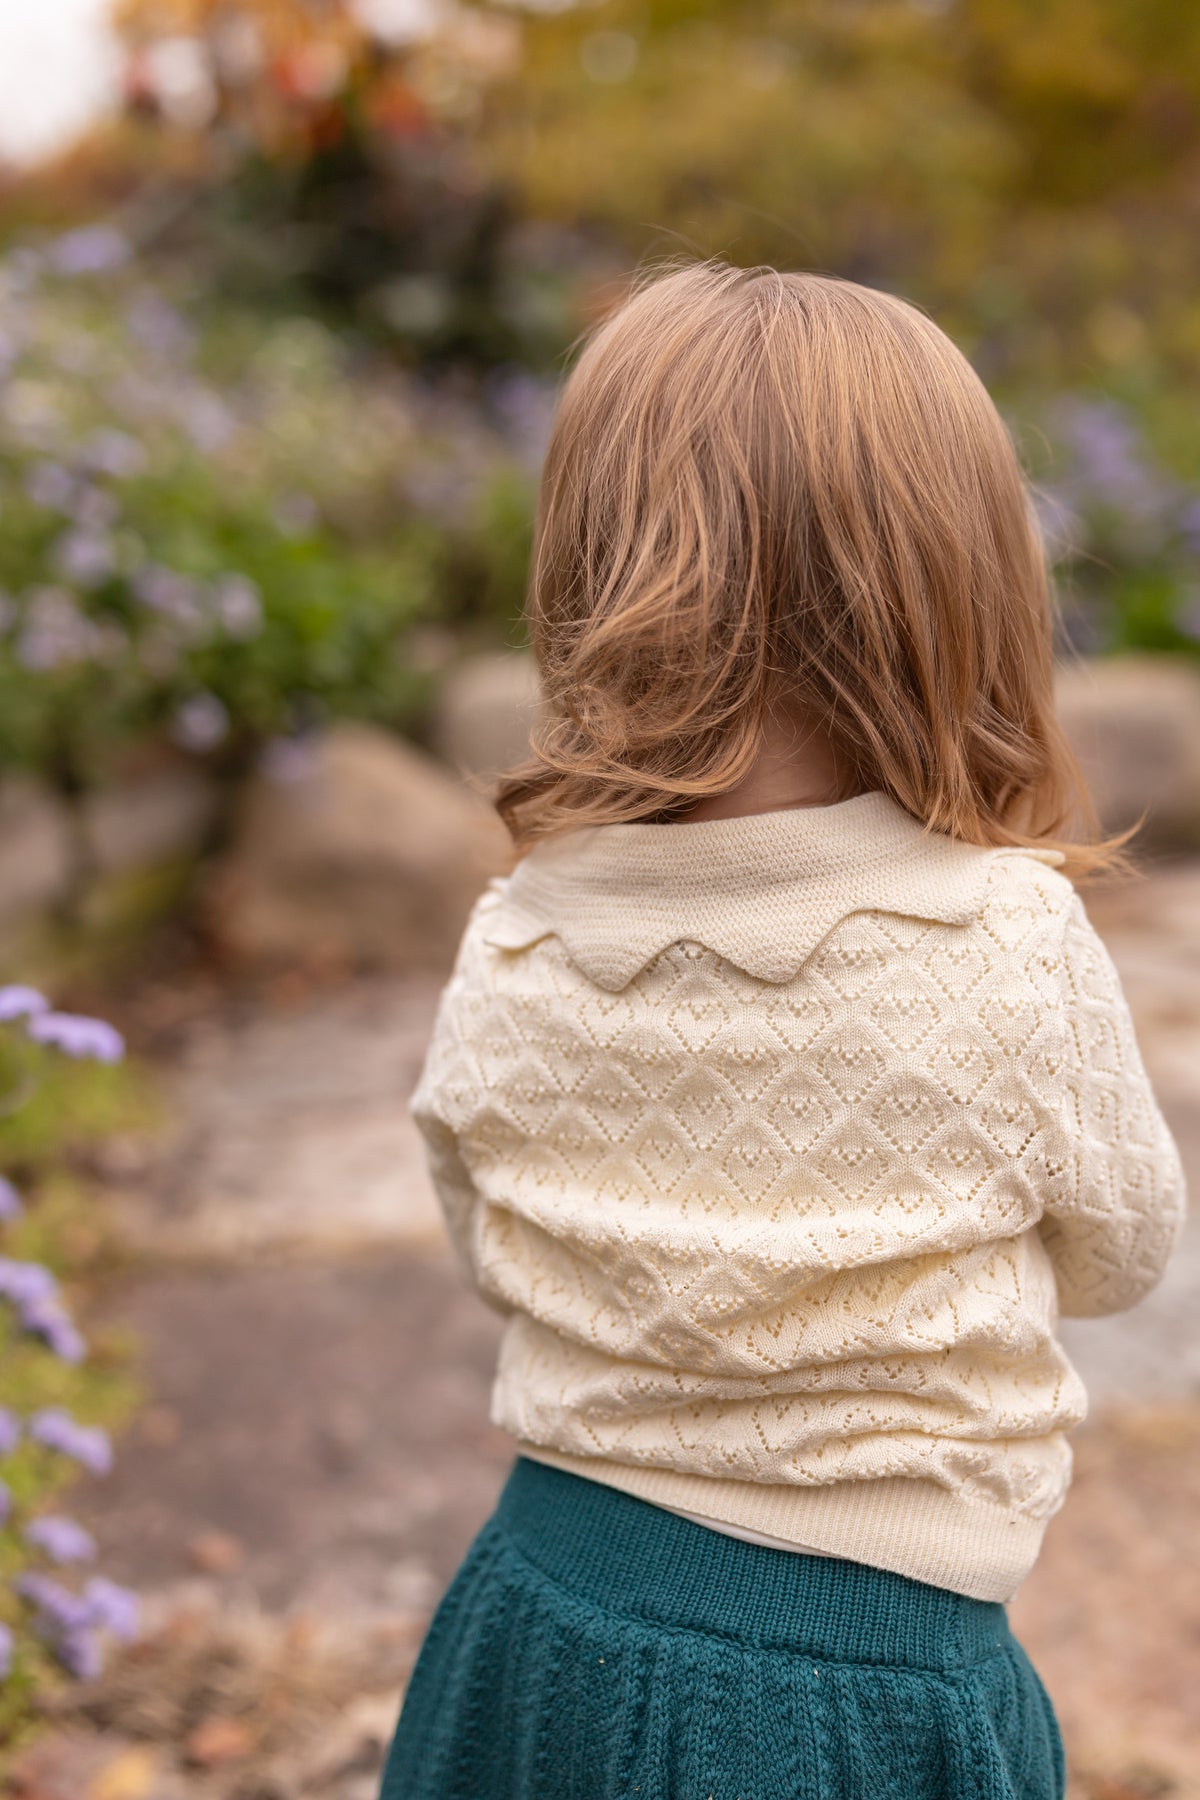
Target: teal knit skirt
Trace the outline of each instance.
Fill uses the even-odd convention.
[[[413,1670],[385,1768],[381,1800],[1064,1800],[1064,1751],[1052,1704],[1000,1603],[979,1601],[859,1563],[760,1546],[717,1532],[618,1490],[518,1455],[493,1513],[476,1535],[434,1614]]]

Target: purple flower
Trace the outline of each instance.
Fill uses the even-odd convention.
[[[103,1660],[99,1633],[106,1630],[122,1641],[132,1641],[138,1631],[138,1602],[135,1594],[101,1577],[92,1577],[79,1595],[52,1578],[35,1571],[17,1576],[12,1587],[35,1607],[37,1630],[52,1643],[56,1655],[66,1668],[79,1679],[94,1679],[100,1672]]]
[[[0,1455],[6,1455],[12,1452],[20,1440],[21,1432],[20,1422],[16,1414],[8,1407],[0,1407]]]
[[[108,1473],[112,1465],[111,1442],[102,1428],[82,1426],[62,1408],[47,1408],[33,1415],[28,1426],[28,1434],[31,1439],[70,1458],[97,1475]]]
[[[37,1609],[39,1626],[62,1632],[89,1628],[93,1622],[91,1609],[86,1600],[69,1589],[53,1578],[34,1570],[17,1576],[12,1583],[14,1589]]]
[[[55,1643],[55,1654],[70,1674],[83,1681],[95,1680],[101,1674],[103,1667],[103,1656],[98,1637],[94,1630],[82,1626],[64,1630]]]
[[[124,266],[132,256],[132,247],[128,239],[114,227],[100,223],[84,226],[61,235],[50,247],[50,258],[53,268],[59,273],[71,276],[105,273]]]
[[[56,1292],[57,1284],[52,1272],[41,1264],[22,1262],[7,1258],[0,1258],[0,1297],[8,1300],[23,1310],[32,1303],[45,1299]]]
[[[213,597],[217,616],[228,635],[239,640],[246,640],[254,637],[262,626],[262,604],[258,588],[247,576],[235,574],[225,577],[216,584]]]
[[[189,641],[198,641],[208,633],[210,628],[204,605],[204,595],[199,583],[194,579],[164,566],[151,563],[138,570],[130,584],[136,598],[142,605],[176,624]]]
[[[124,1054],[124,1041],[120,1033],[107,1022],[88,1017],[57,1012],[47,1012],[36,1016],[28,1026],[28,1035],[37,1042],[55,1047],[72,1057],[91,1057],[103,1062],[116,1062]]]
[[[103,583],[114,571],[116,560],[112,539],[104,531],[85,527],[68,530],[54,545],[53,555],[56,569],[66,581],[86,589],[95,588]]]
[[[97,637],[95,625],[82,614],[73,596],[61,587],[45,586],[30,591],[25,598],[25,625],[17,646],[17,657],[24,667],[36,672],[56,668],[66,663],[83,661],[94,653]]]
[[[139,1600],[133,1592],[101,1576],[94,1576],[88,1580],[83,1591],[91,1621],[122,1641],[131,1641],[137,1636],[139,1620]]]
[[[553,416],[554,392],[552,386],[511,365],[497,370],[489,382],[489,397],[500,419],[508,440],[531,467],[539,467],[544,454]]]
[[[185,395],[182,407],[182,421],[195,447],[202,452],[214,452],[222,449],[236,430],[236,420],[230,408],[215,393],[196,387]]]
[[[216,747],[226,737],[229,726],[228,711],[218,697],[210,693],[192,695],[177,707],[171,728],[172,739],[183,748],[196,753],[203,753]]]
[[[48,1011],[49,1003],[41,993],[31,987],[20,985],[0,986],[0,1024],[18,1018]]]
[[[182,315],[153,291],[147,291],[134,300],[127,313],[129,334],[158,357],[186,357],[193,348],[194,332]]]
[[[86,1344],[72,1321],[55,1298],[37,1298],[26,1302],[20,1309],[21,1323],[26,1331],[43,1339],[49,1349],[62,1360],[73,1364],[82,1361],[86,1354]]]
[[[1113,514],[1129,548],[1135,542],[1153,545],[1169,527],[1171,516],[1178,503],[1178,489],[1154,464],[1128,411],[1112,399],[1071,397],[1057,406],[1058,425],[1071,459],[1071,474],[1065,484],[1077,509],[1086,513],[1096,507]]]
[[[44,1515],[27,1522],[23,1534],[27,1543],[43,1551],[57,1564],[89,1560],[96,1555],[95,1539],[73,1519],[59,1516]]]
[[[20,1215],[24,1209],[16,1189],[7,1178],[0,1176],[0,1221],[10,1220]]]
[[[0,1681],[6,1680],[11,1673],[13,1660],[14,1644],[13,1634],[7,1625],[0,1624]]]
[[[120,510],[112,495],[96,486],[85,486],[76,501],[73,511],[76,523],[93,531],[101,531],[115,524]]]
[[[93,432],[84,447],[84,456],[90,467],[99,473],[108,475],[118,480],[138,473],[145,464],[145,453],[140,443],[129,434],[116,428],[102,427]]]
[[[38,461],[29,469],[25,482],[25,492],[34,505],[45,510],[69,512],[73,507],[77,484],[75,476],[62,464],[47,459]]]

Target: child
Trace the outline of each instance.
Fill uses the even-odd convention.
[[[1053,1706],[1005,1612],[1064,1499],[1087,1395],[1055,1335],[1058,1317],[1120,1313],[1156,1286],[1186,1209],[1180,1157],[1150,1088],[1117,974],[1078,897],[1074,877],[1132,868],[1119,838],[1105,838],[1053,709],[1052,603],[1032,511],[1008,434],[969,364],[918,309],[845,280],[702,263],[645,284],[592,338],[566,386],[545,465],[528,611],[545,704],[528,760],[491,793],[521,859],[474,904],[411,1103],[456,1249],[483,1298],[506,1319],[490,1416],[518,1445],[506,1485],[439,1605],[414,1668],[382,1784],[385,1800],[1062,1800],[1065,1756]]]

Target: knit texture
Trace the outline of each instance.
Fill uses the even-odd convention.
[[[1086,1391],[1055,1335],[1059,1314],[1093,1317],[1130,1308],[1159,1281],[1182,1226],[1186,1193],[1178,1150],[1153,1096],[1114,964],[1054,851],[975,847],[925,829],[883,791],[835,804],[695,823],[605,825],[543,843],[478,896],[465,930],[409,1110],[421,1129],[451,1238],[479,1292],[506,1320],[490,1413],[527,1454],[646,1498],[988,1600],[1012,1598],[1070,1481],[1069,1431],[1086,1415]]]
[[[820,1800],[1063,1800],[1066,1763],[1060,1731],[1047,1691],[999,1604],[979,1602],[858,1563],[787,1554],[722,1537],[626,1494],[518,1456],[492,1516],[476,1536],[433,1617],[409,1682],[384,1774],[380,1800]]]

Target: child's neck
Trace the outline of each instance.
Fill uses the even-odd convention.
[[[840,769],[826,731],[797,715],[775,717],[767,729],[758,761],[736,785],[720,793],[704,797],[686,811],[674,814],[674,820],[694,821],[742,816],[796,806],[825,806],[849,796],[839,790]]]

